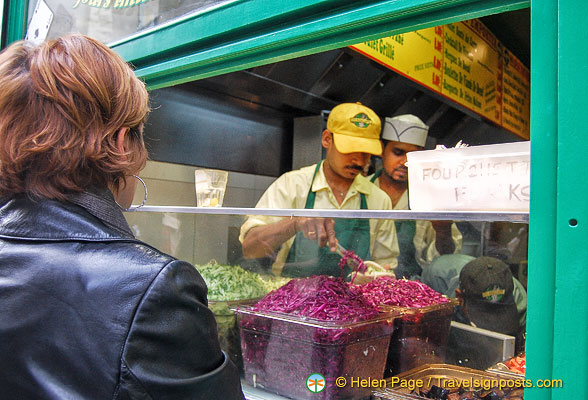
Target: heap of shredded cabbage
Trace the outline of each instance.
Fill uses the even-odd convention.
[[[280,288],[268,294],[253,307],[257,311],[279,312],[326,321],[352,322],[369,319],[378,314],[378,308],[367,301],[356,288],[343,281],[344,279],[320,275],[307,278],[294,279]]]
[[[404,279],[397,279],[387,276],[381,276],[364,285],[355,286],[372,305],[384,304],[393,306],[410,307],[420,307],[449,302],[448,298],[437,292],[430,287],[418,281],[412,281]]]

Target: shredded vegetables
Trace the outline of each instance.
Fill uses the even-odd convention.
[[[257,311],[266,311],[287,313],[303,317],[310,317],[325,321],[359,321],[374,317],[378,312],[377,306],[370,304],[355,287],[348,284],[342,279],[321,275],[308,278],[295,279],[278,289],[270,293],[258,302],[253,308]]]
[[[258,274],[245,270],[238,266],[225,265],[210,263],[203,265],[197,265],[196,267],[204,279],[208,287],[208,299],[212,301],[226,301],[246,299],[261,298],[268,292],[265,281]]]
[[[368,269],[365,265],[363,260],[359,257],[352,251],[348,250],[343,251],[343,255],[338,264],[341,270],[341,274],[343,279],[345,279],[344,270],[345,266],[348,265],[348,260],[353,260],[356,265],[355,272],[351,278],[350,283],[352,284],[359,271],[360,272],[363,273]]]
[[[402,279],[397,279],[387,276],[382,276],[364,285],[356,286],[356,287],[372,305],[384,304],[386,305],[406,307],[422,307],[435,304],[446,303],[449,299],[421,282]]]

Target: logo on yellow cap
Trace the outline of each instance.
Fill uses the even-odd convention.
[[[350,122],[360,128],[365,128],[369,127],[372,123],[372,120],[364,113],[359,113],[350,119]]]

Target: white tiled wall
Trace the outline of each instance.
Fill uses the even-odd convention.
[[[138,238],[171,255],[196,264],[203,264],[212,259],[225,264],[230,247],[228,230],[233,227],[239,228],[244,220],[243,216],[191,214],[170,214],[146,212],[132,212],[124,214]],[[196,199],[194,181],[194,171],[196,167],[183,165],[150,161],[140,175],[148,187],[148,198],[146,205],[196,206]],[[230,172],[226,191],[223,203],[224,207],[253,207],[266,189],[276,178]],[[139,204],[143,198],[143,190],[139,184],[133,204]]]

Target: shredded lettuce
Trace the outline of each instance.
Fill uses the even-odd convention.
[[[205,281],[208,287],[208,299],[211,301],[228,301],[260,298],[264,296],[268,290],[264,281],[259,274],[244,270],[242,267],[236,266],[209,263],[204,265],[197,265],[196,267]]]

